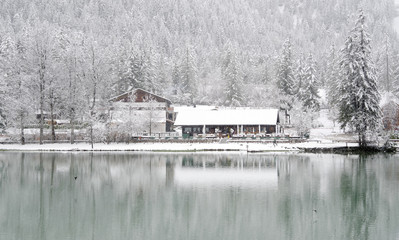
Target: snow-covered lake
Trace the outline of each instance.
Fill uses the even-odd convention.
[[[296,239],[300,240],[317,239],[397,239],[399,216],[399,155],[376,155],[369,157],[321,154],[279,154],[163,153],[52,153],[0,152],[0,239],[56,239],[60,240],[79,239],[136,239],[155,240],[164,239],[199,240],[228,239],[232,240],[253,239]]]

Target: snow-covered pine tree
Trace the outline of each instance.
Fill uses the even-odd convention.
[[[160,53],[157,57],[155,66],[154,71],[155,72],[154,79],[154,83],[155,90],[154,92],[161,95],[166,95],[169,84],[168,80],[167,63],[166,64],[165,59]]]
[[[335,45],[332,45],[328,54],[326,64],[325,81],[325,85],[326,96],[328,107],[328,112],[329,118],[333,121],[334,127],[336,122],[338,119],[338,108],[337,99],[340,97],[338,89],[340,80],[339,73],[340,68],[339,61],[339,54],[336,50]]]
[[[181,87],[180,70],[178,65],[175,61],[172,71],[172,95],[177,96],[178,96],[181,91]]]
[[[385,60],[384,68],[386,83],[386,91],[391,92],[394,81],[394,76],[393,66],[394,62],[393,51],[392,45],[388,36],[386,36],[385,47],[385,56],[384,54]]]
[[[346,40],[344,48],[341,50],[340,63],[339,61],[340,67],[339,77],[340,81],[338,87],[339,98],[337,99],[337,103],[339,110],[339,116],[338,120],[341,125],[342,130],[343,129],[350,125],[350,122],[355,111],[355,106],[356,102],[355,95],[355,91],[353,88],[354,70],[355,57],[354,54],[354,39],[351,33]]]
[[[151,91],[152,86],[151,79],[151,68],[152,66],[148,55],[145,51],[139,50],[132,50],[131,55],[124,61],[126,62],[125,71],[121,74],[124,81],[126,81],[129,89],[134,88],[141,88],[146,90]]]
[[[242,89],[242,76],[239,69],[238,60],[235,52],[230,45],[226,50],[225,56],[223,61],[222,70],[222,76],[225,83],[225,105],[237,107],[241,106],[243,102]]]
[[[290,110],[292,107],[295,100],[295,95],[297,92],[295,81],[295,77],[293,64],[292,53],[292,47],[291,43],[288,38],[283,45],[282,54],[278,57],[276,71],[276,83],[279,90],[279,98],[280,102],[279,107],[285,109]]]
[[[370,37],[366,29],[365,17],[361,10],[355,26],[351,32],[342,51],[342,59],[340,63],[341,67],[341,82],[339,88],[340,95],[339,104],[340,109],[339,116],[339,120],[342,129],[348,126],[352,128],[357,132],[359,140],[359,146],[363,147],[367,146],[366,137],[368,131],[376,131],[380,124],[381,120],[381,111],[379,106],[380,96],[377,88],[375,72],[374,66],[371,55]]]
[[[318,85],[316,77],[316,73],[315,62],[313,58],[313,54],[309,54],[309,55],[306,61],[306,65],[304,81],[302,85],[301,97],[303,104],[304,107],[309,110],[313,112],[318,112],[320,109],[320,105],[319,100],[320,96],[318,94],[318,89],[317,85]]]
[[[185,97],[186,101],[188,101],[192,104],[194,104],[197,88],[197,68],[195,59],[195,52],[191,47],[187,47],[185,50],[185,54],[183,56],[180,67],[180,71],[181,89]]]
[[[296,95],[297,99],[301,100],[302,101],[304,93],[303,92],[304,89],[303,88],[305,83],[306,73],[306,60],[303,54],[300,54],[300,55],[297,61],[295,73],[296,81],[295,79],[296,84],[295,91],[294,91]]]
[[[142,53],[137,51],[132,51],[131,55],[129,57],[126,61],[126,69],[122,75],[123,80],[128,82],[128,88],[141,88],[145,89],[145,82],[144,78],[145,74],[143,71],[144,67],[144,59]],[[125,89],[126,92],[129,89]]]
[[[269,59],[265,59],[261,65],[262,69],[261,71],[260,82],[262,85],[266,85],[266,86],[271,84],[272,80],[272,76],[270,76],[271,70],[270,63]]]
[[[399,54],[396,52],[389,52],[389,67],[388,69],[386,64],[382,65],[382,70],[380,70],[378,76],[379,80],[378,81],[380,89],[385,89],[385,88],[382,83],[382,73],[385,69],[385,72],[389,71],[390,73],[390,87],[387,94],[395,97],[399,99]],[[378,58],[379,62],[381,62],[381,58]],[[384,55],[382,53],[381,56],[379,54],[379,57],[380,57]],[[381,63],[378,65],[381,66]]]
[[[142,72],[143,76],[142,80],[143,84],[143,89],[144,89],[151,92],[156,93],[158,88],[157,75],[155,70],[156,66],[156,60],[155,58],[156,52],[151,49],[148,50],[143,53],[142,66]]]
[[[394,83],[394,69],[393,54],[394,56],[393,49],[391,43],[387,34],[386,33],[385,40],[385,41],[383,45],[379,51],[376,62],[377,67],[378,65],[378,70],[379,70],[376,77],[377,78],[377,82],[381,90],[382,89],[388,92],[392,92],[393,88],[392,87]]]
[[[398,99],[399,97],[399,54],[395,54],[393,57],[392,69],[392,92]]]
[[[326,89],[328,105],[329,105],[330,109],[334,108],[336,104],[337,100],[339,96],[338,92],[339,78],[339,59],[337,55],[336,50],[334,45],[332,45],[330,49],[330,51],[327,58],[326,79]]]
[[[277,83],[280,90],[282,94],[287,95],[291,95],[295,94],[295,82],[293,68],[292,50],[292,46],[289,38],[284,43],[280,59],[279,60],[277,71]]]

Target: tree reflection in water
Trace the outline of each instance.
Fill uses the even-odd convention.
[[[399,181],[399,164],[397,155],[354,156],[291,154],[213,154],[109,153],[19,153],[5,152],[0,154],[0,239],[201,239],[397,239],[399,235],[399,195],[397,188]]]

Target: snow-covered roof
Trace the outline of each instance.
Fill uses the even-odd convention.
[[[181,112],[185,111],[202,110],[215,110],[219,108],[215,106],[203,105],[196,105],[195,107],[191,105],[192,106],[184,106],[174,105],[173,108],[174,108],[174,112],[178,113]]]
[[[204,110],[192,108],[184,111],[179,111],[176,117],[175,126],[192,126],[215,125],[276,125],[278,121],[278,109],[250,109],[246,108],[226,109]]]
[[[171,101],[170,100],[166,98],[151,92],[140,88],[135,88],[116,96],[109,99],[109,101],[118,101],[118,99],[122,98],[122,97],[130,95],[134,95],[137,91],[141,91],[151,95],[160,99],[162,99],[166,101],[167,102],[171,103]]]

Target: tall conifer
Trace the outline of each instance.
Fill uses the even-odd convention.
[[[366,135],[368,131],[373,132],[377,130],[381,120],[381,111],[379,106],[380,96],[377,87],[374,65],[371,54],[370,37],[366,30],[365,17],[361,10],[360,14],[356,23],[355,28],[351,31],[349,36],[342,51],[341,70],[341,83],[339,87],[340,94],[339,105],[340,108],[339,119],[342,128],[348,126],[354,129],[358,134],[359,142],[359,146],[365,147],[367,145],[366,140]]]

